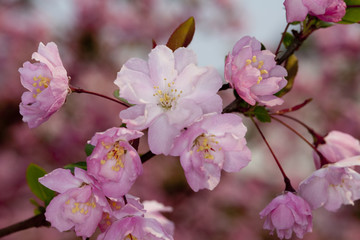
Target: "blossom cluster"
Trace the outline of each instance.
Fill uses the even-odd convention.
[[[175,225],[160,213],[172,211],[172,207],[167,207],[155,201],[141,203],[139,198],[128,194],[138,177],[143,173],[142,160],[138,152],[139,139],[146,135],[151,154],[178,156],[190,189],[196,192],[203,189],[213,190],[220,182],[222,170],[229,172],[238,172],[249,164],[252,157],[245,138],[247,130],[240,115],[233,113],[223,113],[223,104],[218,92],[223,85],[222,78],[213,67],[198,67],[196,54],[185,46],[172,49],[165,45],[157,45],[150,51],[147,61],[139,58],[131,58],[121,68],[114,82],[119,88],[119,99],[126,100],[129,107],[119,113],[123,127],[113,127],[103,132],[97,132],[87,143],[93,148],[86,160],[86,170],[75,167],[73,171],[66,169],[57,169],[38,179],[40,183],[58,193],[47,206],[45,214],[47,221],[60,231],[75,230],[76,234],[84,239],[91,237],[99,227],[101,232],[96,239],[173,239]],[[353,204],[360,196],[360,174],[353,169],[360,164],[360,142],[350,135],[337,131],[333,131],[314,144],[314,161],[316,170],[298,185],[298,192],[287,184],[285,192],[272,200],[260,213],[260,218],[265,218],[264,229],[275,231],[280,239],[290,239],[293,232],[300,238],[312,230],[312,210],[322,207],[330,211],[336,211],[344,204]],[[283,104],[284,100],[277,95],[287,84],[288,70],[276,62],[276,55],[265,49],[255,37],[245,36],[238,41],[226,58],[224,76],[225,80],[236,92],[237,99],[247,106],[243,113],[254,121],[255,109],[259,107],[269,114],[272,107]],[[67,94],[72,91],[66,71],[63,65],[56,44],[51,42],[46,45],[40,43],[38,51],[32,57],[37,63],[25,62],[20,71],[22,85],[29,90],[23,94],[20,109],[23,119],[31,128],[36,127],[48,120],[65,102]],[[340,0],[326,1],[284,0],[288,22],[303,21],[309,14],[324,21],[337,22],[345,15],[346,4]],[[286,175],[280,167],[285,180]]]

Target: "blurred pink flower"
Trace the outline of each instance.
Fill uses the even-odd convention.
[[[312,15],[324,21],[331,22],[339,22],[346,13],[346,3],[342,0],[321,0],[317,1],[311,0],[285,0],[284,4],[286,11],[286,18],[288,23],[296,21],[304,21],[307,15],[308,14]]]
[[[355,156],[360,155],[360,142],[356,139],[350,135],[339,131],[330,131],[324,139],[326,143],[324,144],[320,144],[317,148],[330,163],[334,163],[347,158]],[[320,159],[318,155],[314,152],[313,154],[316,167],[319,169],[320,167]]]
[[[274,54],[267,50],[261,50],[261,43],[253,37],[245,36],[236,43],[231,53],[226,57],[225,66],[225,78],[237,92],[241,98],[251,105],[255,105],[258,101],[261,105],[272,106],[283,104],[283,100],[273,95],[285,87],[287,82],[284,77],[287,75],[287,71],[282,66],[276,65]]]
[[[51,42],[46,45],[46,46],[42,43],[39,44],[38,52],[33,53],[32,58],[40,62],[41,63],[35,63],[25,62],[22,68],[19,69],[22,85],[30,91],[24,92],[22,96],[22,101],[20,104],[20,112],[23,117],[23,121],[28,123],[29,127],[33,128],[38,126],[49,119],[49,117],[57,111],[64,104],[68,91],[68,81],[67,73],[63,65],[59,55],[58,49],[55,43]]]
[[[265,222],[263,228],[271,231],[271,235],[276,228],[277,236],[281,239],[285,238],[290,240],[293,230],[298,238],[302,238],[305,233],[312,231],[312,215],[311,210],[309,204],[305,200],[298,196],[290,192],[286,192],[272,200],[267,207],[260,212],[261,218],[266,217]]]
[[[360,157],[356,156],[339,161],[333,164],[329,164],[318,170],[317,170],[299,184],[299,195],[305,199],[310,205],[313,210],[323,206],[330,211],[336,211],[343,204],[349,204],[353,205],[355,200],[360,199],[360,174],[349,167],[360,166]]]
[[[159,45],[150,52],[148,62],[137,58],[132,58],[125,63],[118,74],[115,83],[120,89],[120,97],[127,99],[132,104],[137,104],[120,112],[120,117],[129,129],[143,130],[149,127],[148,138],[149,146],[151,151],[156,154],[168,154],[173,143],[173,139],[178,135],[183,128],[190,125],[203,114],[211,112],[221,112],[222,108],[222,99],[216,94],[222,84],[221,78],[214,68],[196,66],[196,56],[194,52],[186,48],[178,48],[175,52],[163,45]]]
[[[169,235],[173,235],[174,233],[175,228],[174,223],[162,215],[161,212],[171,212],[173,211],[172,207],[165,206],[161,203],[158,202],[154,200],[150,201],[144,201],[143,203],[145,211],[146,209],[145,217],[148,218],[152,218],[158,221]]]
[[[251,153],[246,144],[246,139],[244,138],[247,128],[243,125],[241,117],[234,114],[207,114],[200,120],[192,125],[178,137],[174,140],[174,147],[171,152],[171,155],[180,156],[180,160],[190,187],[195,191],[206,188],[212,190],[219,184],[222,169],[228,172],[236,172],[245,167],[251,161]]]
[[[84,239],[91,236],[95,231],[102,217],[103,211],[104,209],[109,208],[108,203],[105,197],[99,189],[95,187],[93,180],[84,170],[75,167],[75,176],[71,174],[70,170],[64,169],[56,169],[50,173],[39,179],[39,182],[45,186],[61,194],[52,199],[45,212],[46,220],[50,222],[53,227],[57,228],[61,232],[69,230],[74,227],[77,236],[82,236]]]
[[[129,130],[125,128],[120,128],[114,127],[103,132],[95,134],[88,143],[96,147],[87,159],[87,172],[91,175],[98,181],[104,194],[108,197],[119,198],[126,194],[136,180],[138,176],[142,174],[142,164],[139,156],[136,150],[130,145],[128,141],[141,137],[144,134],[135,130]]]

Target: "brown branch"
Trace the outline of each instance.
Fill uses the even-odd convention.
[[[46,226],[44,227],[49,227],[51,224],[47,221],[46,220],[44,213],[37,215],[30,218],[21,222],[17,223],[14,224],[4,228],[0,229],[0,238],[11,234],[16,232],[28,229],[33,227],[37,227],[35,228]]]

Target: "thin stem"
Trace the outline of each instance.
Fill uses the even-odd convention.
[[[34,227],[39,227],[46,226],[46,227],[50,226],[50,223],[46,221],[46,219],[44,213],[37,215],[30,218],[21,222],[11,225],[2,229],[0,229],[0,238],[11,234],[16,232],[28,229]]]
[[[347,5],[347,8],[360,8],[360,5]]]
[[[69,86],[69,87],[71,91],[71,92],[80,93],[86,93],[92,95],[98,96],[109,100],[117,103],[122,105],[126,107],[130,107],[130,105],[124,102],[118,100],[114,98],[112,98],[102,94],[90,91],[89,91],[79,88],[71,86]]]
[[[251,115],[250,118],[254,124],[261,136],[271,153],[284,179],[285,185],[285,191],[294,192],[296,192],[294,188],[292,186],[290,180],[285,173],[281,165],[271,147],[265,137],[263,133],[260,128],[256,122]]]
[[[326,143],[324,139],[325,138],[321,136],[317,133],[311,128],[307,125],[301,121],[291,116],[281,114],[278,116],[282,116],[292,120],[298,123],[307,129],[309,133],[313,136],[314,140],[314,145],[311,144],[318,155],[320,159],[320,165],[323,166],[329,163],[330,163],[326,157],[319,151],[318,152],[317,146],[320,144],[324,144]],[[279,123],[281,120],[278,119]],[[273,117],[272,115],[271,117]]]
[[[328,162],[329,162],[318,149],[303,136],[293,128],[289,125],[281,120],[273,116],[271,116],[271,118],[277,121],[286,127],[293,132],[298,136],[305,142],[317,153],[320,158],[321,159],[325,159],[327,163]]]
[[[283,114],[280,114],[278,115],[292,120],[298,123],[308,130],[308,132],[318,140],[319,141],[315,144],[315,148],[318,144],[325,144],[325,141],[323,137],[317,133],[310,127],[301,121],[291,116]]]
[[[282,32],[282,36],[279,43],[275,53],[275,57],[279,52],[280,48],[286,34],[288,28],[290,24],[291,23],[288,23],[285,28],[283,34]]]
[[[150,151],[149,151],[147,152],[141,156],[141,162],[144,163],[156,155]]]

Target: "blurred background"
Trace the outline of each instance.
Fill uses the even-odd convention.
[[[165,44],[172,31],[190,16],[195,16],[196,32],[190,47],[197,53],[199,66],[212,65],[223,75],[224,56],[230,51],[237,40],[246,35],[254,36],[270,50],[275,51],[286,23],[283,0],[184,0],[64,0],[60,1],[32,0],[0,0],[0,228],[33,217],[34,206],[30,203],[29,198],[36,199],[26,184],[25,173],[27,167],[31,162],[42,166],[47,172],[73,162],[85,161],[84,145],[96,133],[121,124],[118,114],[123,109],[115,103],[92,96],[74,93],[68,96],[66,104],[47,122],[35,129],[29,129],[19,114],[21,95],[25,90],[20,83],[18,69],[37,50],[39,42],[46,43],[52,41],[57,44],[72,85],[111,96],[116,88],[113,82],[123,63],[132,56],[146,59],[151,49],[153,39],[159,44]],[[177,158],[158,156],[144,164],[144,174],[138,179],[130,193],[144,200],[156,200],[174,208],[173,212],[166,216],[176,223],[175,240],[278,239],[262,229],[263,220],[259,219],[259,213],[272,199],[283,191],[284,185],[280,174],[269,152],[251,123],[243,119],[248,128],[247,141],[253,155],[251,163],[238,173],[223,173],[220,184],[212,192],[205,190],[195,193],[189,188]],[[323,135],[332,130],[340,130],[360,139],[360,85],[360,25],[337,25],[330,28],[320,30],[313,34],[297,54],[299,61],[299,71],[293,90],[284,97],[286,101],[281,108],[287,108],[303,102],[306,98],[314,98],[303,110],[292,113]],[[311,149],[294,134],[276,122],[260,125],[295,187],[314,170]],[[320,209],[314,212],[313,234],[305,234],[304,239],[348,240],[357,239],[360,234],[360,206],[356,202],[355,207],[349,206],[342,207],[337,213],[330,213]],[[78,239],[73,232],[60,233],[54,228],[38,228],[16,233],[3,238],[4,240],[27,239]],[[224,106],[233,100],[232,89],[220,93],[224,100]],[[287,121],[302,134],[310,140],[306,130]],[[141,142],[141,151],[146,151],[146,142]]]

